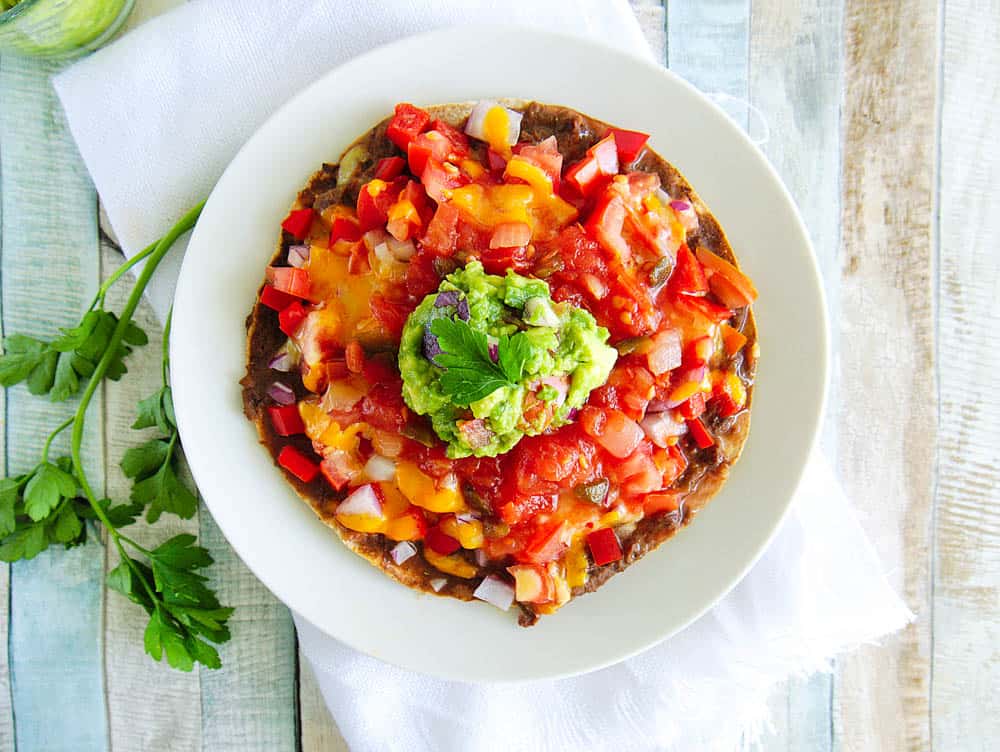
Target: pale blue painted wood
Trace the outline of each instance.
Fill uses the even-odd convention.
[[[232,550],[203,504],[200,513],[202,543],[216,560],[209,573],[223,603],[237,608],[231,620],[232,640],[219,649],[224,668],[214,671],[202,668],[200,672],[202,704],[202,742],[204,750],[214,752],[294,752],[298,747],[296,680],[296,642],[290,612],[254,576]]]
[[[754,0],[750,26],[748,98],[768,122],[773,137],[761,147],[782,178],[799,207],[819,259],[832,322],[838,321],[840,270],[840,107],[843,77],[841,64],[843,0],[804,0],[793,7],[781,0]],[[785,726],[779,726],[765,743],[766,749],[808,750],[831,750],[833,743],[833,676],[821,674],[805,680],[792,680],[775,694],[774,702],[783,706]],[[831,460],[836,461],[836,437],[834,420],[826,421],[822,447]],[[834,390],[829,405],[837,404]],[[831,338],[835,348],[838,338]]]
[[[56,326],[72,325],[96,287],[98,271],[96,196],[69,135],[47,78],[55,66],[5,56],[0,62],[0,168],[2,172],[3,240],[2,268],[4,331],[52,336]],[[107,733],[102,668],[103,546],[93,543],[71,551],[51,550],[31,561],[12,565],[10,578],[9,651],[17,749],[77,752],[107,749]],[[7,467],[12,473],[28,469],[36,462],[46,433],[73,410],[71,405],[52,405],[19,387],[9,391],[6,416]],[[101,488],[101,403],[96,401],[87,435],[87,459],[96,487]],[[65,452],[65,439],[54,451]]]

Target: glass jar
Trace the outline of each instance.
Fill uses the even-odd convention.
[[[135,0],[20,0],[0,14],[0,52],[47,58],[66,58],[96,49],[111,39],[131,12]],[[0,0],[0,8],[11,4],[12,0]]]

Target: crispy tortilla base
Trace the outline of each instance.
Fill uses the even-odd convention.
[[[588,583],[573,590],[573,597],[595,590],[615,574],[625,569],[688,524],[723,484],[745,445],[750,423],[749,409],[716,426],[717,446],[699,452],[689,471],[679,480],[679,487],[688,489],[679,511],[641,520],[629,534],[619,530],[625,556],[614,564],[591,568]],[[343,494],[335,493],[321,476],[307,485],[283,470],[289,482],[323,522],[333,529],[350,549],[399,582],[417,590],[434,593],[430,582],[445,577],[446,583],[438,593],[469,601],[480,578],[465,580],[443,574],[417,555],[398,566],[388,554],[395,543],[378,534],[356,533],[337,523],[334,512]],[[312,448],[306,437],[278,438],[265,418],[266,390],[274,377],[266,363],[286,339],[278,327],[277,313],[257,302],[247,320],[247,375],[243,380],[245,413],[255,424],[261,441],[275,459],[282,446],[290,441],[304,451]],[[318,210],[335,203],[355,203],[359,186],[368,180],[378,159],[398,152],[385,135],[387,118],[346,149],[342,158],[361,145],[368,155],[356,163],[350,176],[339,176],[339,164],[324,164],[299,194],[293,208],[312,206]],[[521,131],[539,139],[555,133],[567,163],[581,157],[585,149],[605,134],[610,126],[567,108],[507,99],[503,103],[526,113]],[[719,223],[676,168],[647,147],[636,162],[635,168],[658,174],[665,190],[673,197],[690,201],[699,217],[698,243],[738,266],[738,261]],[[739,368],[748,381],[748,407],[756,365],[757,333],[752,311],[745,309],[741,328],[748,341]],[[461,128],[474,103],[455,103],[427,108],[432,116]],[[284,232],[271,263],[283,263],[291,240]],[[532,625],[539,615],[532,607],[521,604],[521,624]],[[301,394],[301,382],[291,385]]]

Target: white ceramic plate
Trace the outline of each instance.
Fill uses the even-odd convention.
[[[396,665],[444,677],[471,680],[514,680],[571,675],[612,664],[669,637],[698,617],[738,582],[763,550],[785,514],[814,441],[824,401],[827,362],[825,309],[817,269],[805,230],[785,189],[762,155],[727,117],[690,85],[660,67],[581,39],[524,29],[480,28],[455,33],[444,30],[409,38],[370,52],[327,74],[279,110],[242,148],[214,189],[187,250],[176,294],[171,349],[174,398],[184,447],[199,488],[222,531],[246,564],[279,598],[326,633],[366,653]],[[600,589],[526,630],[489,605],[416,594],[352,554],[292,491],[242,414],[239,379],[244,375],[245,319],[274,248],[278,226],[298,191],[312,173],[404,100],[423,105],[506,96],[563,104],[622,127],[651,133],[651,145],[684,173],[724,227],[739,258],[760,289],[756,311],[762,349],[749,442],[727,485],[686,530]]]

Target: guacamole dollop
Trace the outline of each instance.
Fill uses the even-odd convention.
[[[465,267],[456,271],[442,281],[437,292],[427,295],[408,318],[403,330],[399,352],[399,366],[403,381],[403,398],[414,412],[428,416],[436,435],[447,444],[447,455],[452,458],[471,456],[495,456],[510,450],[520,439],[568,423],[595,388],[605,383],[618,355],[608,344],[609,332],[586,310],[552,300],[546,281],[523,276],[509,269],[504,277],[485,273],[479,260],[470,260]],[[493,363],[507,358],[499,350],[517,336],[518,380],[501,380],[496,388],[465,405],[442,377],[448,369],[438,363],[442,351],[432,323],[439,318],[449,318],[471,331],[470,339],[484,334]]]

